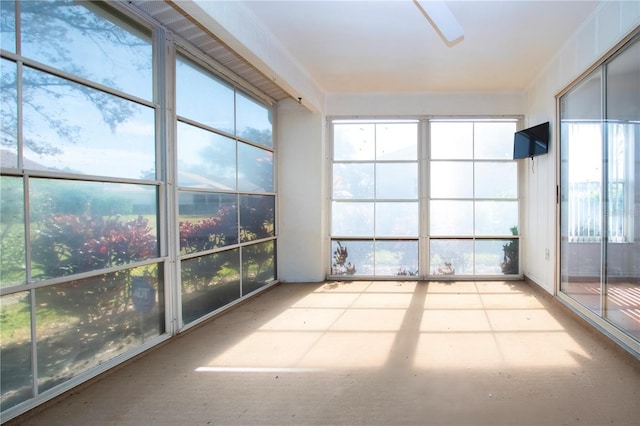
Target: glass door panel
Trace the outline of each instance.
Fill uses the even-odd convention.
[[[561,139],[560,143],[561,167],[561,221],[560,225],[561,239],[561,277],[560,290],[591,310],[599,314],[601,310],[601,280],[602,264],[601,260],[602,162],[602,86],[601,72],[597,70],[561,99]]]
[[[605,317],[611,322],[637,339],[640,339],[640,187],[637,183],[640,182],[640,42],[637,42],[607,64],[607,130],[606,134],[608,147],[607,178],[607,233],[605,291]]]
[[[616,333],[622,333],[636,340],[640,339],[640,212],[640,86],[640,43],[637,38],[580,82],[560,99],[561,117],[560,159],[561,195],[560,216],[561,245],[560,250],[560,291],[597,315],[599,324]]]

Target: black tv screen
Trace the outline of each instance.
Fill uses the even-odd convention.
[[[550,123],[547,122],[516,132],[514,136],[514,146],[513,159],[528,158],[548,153],[549,138],[550,136],[549,129]]]

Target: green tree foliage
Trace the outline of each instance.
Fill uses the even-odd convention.
[[[240,133],[240,137],[244,138],[253,142],[266,146],[272,146],[272,133],[271,129],[267,129],[261,130],[251,127],[247,127]]]
[[[83,67],[73,61],[71,53],[74,45],[71,41],[68,33],[70,28],[81,31],[86,38],[94,43],[96,49],[101,49],[104,43],[133,46],[141,43],[140,39],[99,15],[99,8],[87,2],[79,4],[72,1],[20,1],[20,15],[21,25],[25,28],[37,28],[38,31],[21,31],[22,44],[32,43],[39,46],[38,53],[42,59],[66,72],[91,79],[101,84],[117,88],[114,82],[106,78],[96,79]],[[133,113],[128,102],[106,93],[41,72],[24,73],[22,84],[25,89],[36,88],[47,92],[49,96],[61,100],[71,87],[95,105],[102,115],[104,122],[113,128],[122,123]],[[3,130],[0,134],[0,145],[13,148],[17,147],[17,116],[18,94],[17,73],[3,70],[0,82],[1,101],[0,118]],[[34,90],[23,90],[21,98],[22,106],[45,118],[51,130],[68,141],[77,142],[79,137],[79,127],[64,117],[54,117],[44,114],[41,102],[33,94]],[[55,155],[63,154],[58,147],[41,137],[25,137],[23,141],[25,147],[38,154]],[[2,13],[0,27],[3,33],[14,32],[16,27],[13,14]],[[30,122],[24,122],[23,126],[29,126]]]
[[[514,240],[509,240],[509,242],[503,245],[503,261],[500,266],[504,274],[518,274],[519,270],[519,239],[512,239]],[[513,235],[517,235],[518,231],[517,227],[512,227],[511,231]]]

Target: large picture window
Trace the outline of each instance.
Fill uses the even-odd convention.
[[[275,222],[275,192],[271,111],[269,107],[253,100],[217,76],[186,53],[178,55],[176,63],[177,159],[179,236],[180,242],[180,269],[183,323],[188,324],[262,287],[275,280],[276,237]]]
[[[2,87],[0,117],[0,404],[3,419],[9,418],[131,357],[276,281],[276,217],[275,146],[273,138],[273,108],[268,97],[246,83],[231,82],[217,74],[206,57],[185,42],[177,48],[173,36],[155,21],[130,12],[126,2],[42,1],[0,1],[0,76]]]
[[[517,127],[517,120],[447,120],[427,119],[403,122],[334,120],[332,124],[333,137],[331,235],[332,239],[331,275],[336,277],[363,276],[387,277],[408,276],[422,277],[465,276],[519,276],[519,220],[517,163],[513,159],[513,135]],[[422,121],[429,128],[428,137],[417,132]],[[428,186],[419,185],[427,180]]]
[[[163,183],[158,178],[158,161],[156,123],[157,105],[153,104],[152,32],[97,3],[58,2],[2,2],[2,47],[21,54],[1,58],[2,90],[0,157],[2,163],[0,228],[1,258],[0,284],[1,296],[1,408],[3,412],[163,335],[165,331],[165,286],[160,217]],[[15,45],[5,44],[5,37]]]
[[[451,275],[486,276],[519,274],[518,226],[519,220],[517,163],[512,160],[513,150],[513,137],[517,124],[515,120],[500,121],[432,120],[430,124],[430,155],[429,172],[430,180],[429,215],[429,272],[433,276]]]
[[[403,275],[417,275],[419,271],[418,243],[419,227],[418,121],[334,121],[333,126],[332,212],[331,216],[332,232],[332,256],[331,275],[342,276],[373,276],[384,277]]]

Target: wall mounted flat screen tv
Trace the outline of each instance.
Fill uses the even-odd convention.
[[[514,136],[514,146],[513,159],[532,158],[535,156],[546,154],[548,152],[548,148],[550,135],[550,123],[547,122],[516,132]]]

